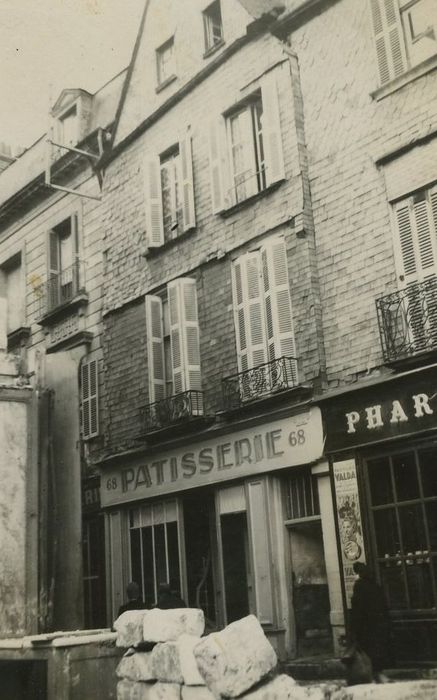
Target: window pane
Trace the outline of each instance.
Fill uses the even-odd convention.
[[[414,453],[405,453],[403,454],[394,456],[392,460],[396,493],[398,501],[410,500],[419,497],[419,485]]]
[[[437,449],[433,449],[419,452],[419,457],[421,474],[423,493],[425,497],[437,496]],[[437,504],[435,504],[435,508],[437,509]]]
[[[400,540],[396,521],[396,517],[394,508],[374,512],[374,519],[378,556],[393,556],[400,552]]]
[[[387,603],[390,609],[403,609],[407,607],[407,602],[402,565],[400,561],[398,562],[387,565],[385,564],[380,566],[381,579],[383,588]]]
[[[431,577],[429,564],[424,563],[418,564],[409,564],[407,559],[406,571],[408,587],[410,598],[410,607],[420,609],[433,607],[434,603],[433,598]]]
[[[427,549],[423,518],[422,506],[418,504],[406,506],[399,508],[399,516],[400,520],[404,554],[419,552]]]
[[[130,531],[131,559],[131,580],[137,582],[141,588],[142,581],[141,551],[141,544],[140,540],[141,536],[141,532],[138,528]]]
[[[426,515],[427,519],[431,550],[437,552],[437,502],[436,501],[432,502],[425,503]]]
[[[167,575],[167,565],[165,539],[165,524],[154,526],[155,548],[155,562],[156,580],[157,584],[168,582]]]
[[[155,602],[154,568],[153,565],[153,556],[152,527],[144,527],[142,530],[143,556],[144,567],[143,569],[144,591],[144,602],[149,609]]]
[[[172,590],[177,592],[181,595],[180,569],[179,562],[178,539],[178,528],[176,522],[167,523],[167,541],[168,547],[169,569],[169,582]]]
[[[393,502],[393,492],[390,471],[390,465],[388,456],[373,460],[368,462],[368,471],[372,504],[375,505],[380,505]]]

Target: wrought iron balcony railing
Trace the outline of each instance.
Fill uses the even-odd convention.
[[[297,358],[284,356],[274,360],[231,376],[222,379],[223,401],[225,410],[237,408],[249,401],[264,397],[285,389],[297,387]]]
[[[169,427],[179,423],[184,422],[203,415],[203,392],[195,390],[189,390],[142,407],[140,410],[140,417],[143,431],[147,433]]]
[[[78,260],[73,265],[58,273],[52,273],[49,279],[40,288],[40,317],[53,311],[64,304],[73,300],[81,290],[81,265]]]
[[[385,362],[395,362],[430,350],[437,349],[437,277],[431,277],[423,282],[410,284],[406,288],[377,299],[376,304],[383,356]]]

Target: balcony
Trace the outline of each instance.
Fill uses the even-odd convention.
[[[140,410],[140,417],[142,428],[142,433],[147,434],[163,430],[167,428],[174,428],[181,425],[185,427],[188,422],[203,419],[203,407],[204,405],[203,392],[194,390],[189,390],[142,407]]]
[[[40,321],[55,320],[67,307],[70,311],[74,307],[87,303],[87,296],[81,282],[82,276],[81,264],[78,260],[73,265],[58,273],[52,273],[49,279],[38,288],[39,298],[39,315]]]
[[[274,360],[223,379],[222,383],[224,410],[238,409],[248,402],[274,395],[279,392],[297,387],[297,358],[284,356]]]
[[[437,277],[431,277],[423,282],[411,284],[406,288],[380,298],[376,300],[376,305],[381,342],[384,361],[387,365],[407,364],[411,365],[437,350]]]

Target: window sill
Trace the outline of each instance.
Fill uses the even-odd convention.
[[[77,294],[73,299],[46,312],[42,315],[38,322],[39,326],[49,326],[64,318],[76,310],[87,305],[88,303],[88,294],[84,291]]]
[[[204,52],[203,57],[205,59],[209,58],[210,56],[214,54],[221,48],[225,45],[225,41],[222,39],[221,41],[217,43],[210,47]]]
[[[226,218],[250,205],[279,188],[286,178],[281,179],[271,184],[262,190],[253,195],[230,206],[220,211],[219,215]]]
[[[155,88],[155,92],[158,93],[165,89],[167,87],[177,79],[177,76],[174,74],[170,76],[166,80],[156,86],[158,87]]]
[[[31,328],[27,326],[21,326],[7,334],[7,347],[8,351],[12,350],[25,343],[29,338],[31,334]]]
[[[162,251],[166,251],[177,245],[180,242],[191,236],[197,228],[193,227],[188,229],[169,241],[164,242],[161,246],[148,247],[143,254],[143,257],[148,258],[153,257],[157,255]]]
[[[397,78],[382,86],[369,94],[374,100],[378,101],[393,93],[427,73],[437,68],[437,55],[434,55],[423,62],[413,67]]]

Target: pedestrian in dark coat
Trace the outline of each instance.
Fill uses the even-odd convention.
[[[382,682],[387,680],[381,670],[391,664],[390,635],[390,621],[386,603],[382,589],[375,581],[368,566],[360,562],[356,562],[353,566],[354,572],[359,576],[354,585],[351,605],[351,625],[356,645],[367,654],[371,661],[375,680]]]
[[[156,607],[162,609],[173,609],[182,608],[186,607],[186,603],[183,600],[178,594],[173,591],[168,583],[160,583],[158,589],[158,598]]]
[[[138,610],[147,608],[140,596],[140,592],[139,585],[135,582],[130,582],[126,589],[127,598],[127,602],[123,604],[119,607],[118,616],[128,610]]]

